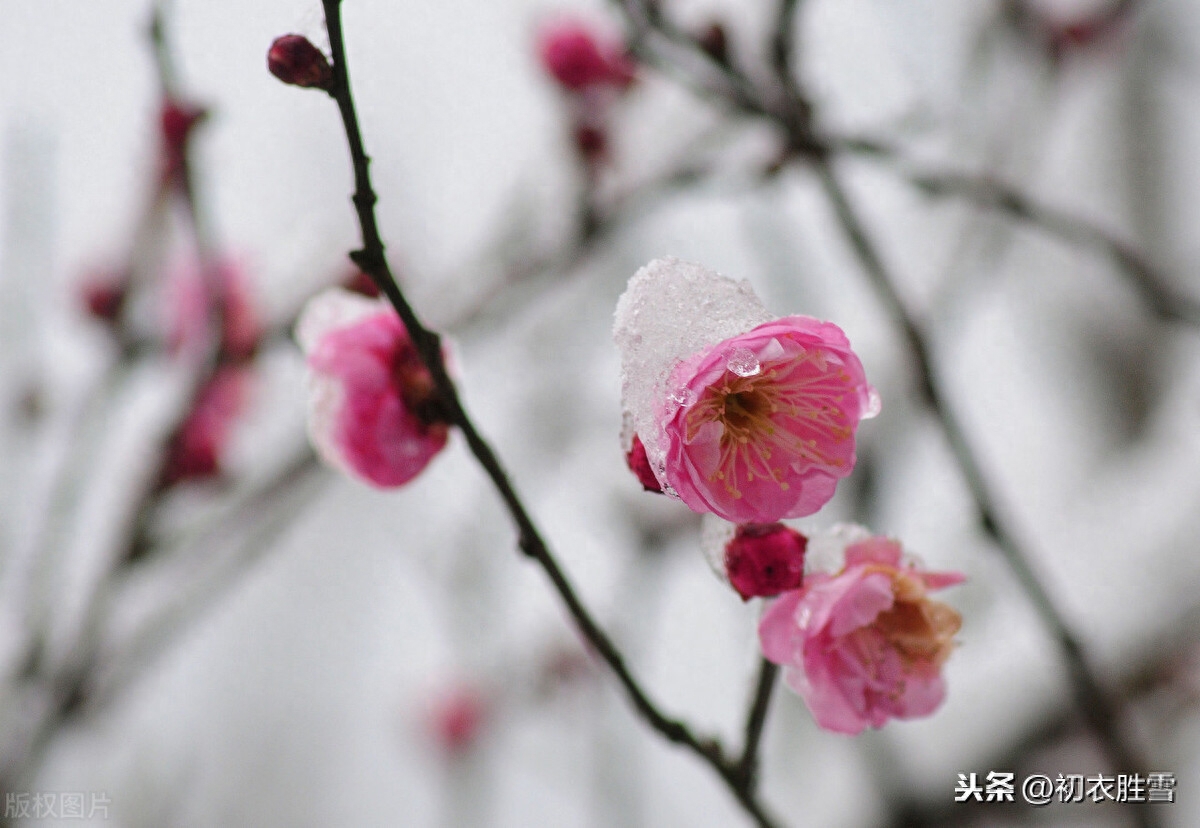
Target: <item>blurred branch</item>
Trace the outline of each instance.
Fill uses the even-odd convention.
[[[916,365],[922,393],[940,425],[978,510],[980,525],[1006,560],[1048,631],[1054,636],[1065,658],[1077,705],[1103,745],[1108,759],[1115,770],[1146,767],[1145,761],[1120,730],[1117,704],[1105,689],[1080,640],[1061,613],[1028,556],[1004,517],[961,423],[948,404],[933,364],[928,336],[901,300],[893,277],[887,269],[831,163],[820,160],[813,165],[847,239],[892,318],[901,329]]]
[[[759,748],[773,691],[777,681],[779,666],[762,657],[756,687],[746,720],[743,752],[737,764],[737,771],[747,784],[755,784],[759,761]]]
[[[377,199],[369,173],[369,157],[365,151],[349,81],[340,14],[340,0],[323,0],[333,62],[334,82],[329,94],[336,100],[342,119],[354,172],[355,188],[353,199],[362,235],[362,248],[351,253],[351,259],[370,276],[399,314],[422,360],[432,376],[448,421],[460,429],[470,450],[500,496],[517,529],[519,549],[541,567],[584,637],[617,677],[637,712],[653,729],[669,741],[688,748],[715,769],[729,787],[745,810],[763,827],[776,824],[756,797],[754,791],[739,778],[735,764],[728,760],[717,740],[697,737],[686,724],[663,713],[632,675],[619,650],[587,610],[541,535],[490,444],[480,434],[465,409],[445,366],[439,335],[424,326],[395,281],[387,261],[374,210]]]
[[[830,161],[831,146],[817,138],[812,119],[812,106],[799,91],[799,83],[780,108],[768,104],[766,96],[741,89],[737,95],[727,95],[727,102],[749,114],[770,119],[785,131],[793,156],[811,164],[851,248],[894,323],[898,326],[915,361],[922,395],[938,420],[978,510],[981,528],[994,541],[1048,630],[1058,642],[1065,658],[1076,704],[1104,746],[1109,761],[1118,770],[1145,766],[1139,755],[1120,730],[1115,703],[1104,688],[1079,639],[1063,617],[1015,535],[1001,515],[997,499],[985,477],[964,430],[948,405],[935,371],[928,336],[899,295],[896,282],[878,252]],[[619,4],[634,27],[651,25],[637,15],[635,0],[621,0]],[[661,21],[658,29],[674,43],[679,41]],[[886,153],[884,146],[862,144],[863,148]],[[1139,815],[1146,826],[1155,823],[1152,815]],[[730,78],[737,77],[731,69],[717,65]],[[718,94],[719,90],[706,87],[706,95]],[[645,44],[648,37],[644,31],[637,36]]]
[[[1167,278],[1138,249],[1095,224],[1066,211],[1045,205],[1016,188],[991,176],[949,171],[925,170],[897,167],[897,171],[913,185],[930,196],[963,198],[985,208],[995,210],[1072,243],[1094,247],[1102,251],[1112,259],[1150,310],[1161,318],[1200,326],[1200,300],[1184,295],[1172,286]],[[869,145],[868,158],[898,162],[898,157],[878,144]],[[862,151],[857,145],[852,151]]]

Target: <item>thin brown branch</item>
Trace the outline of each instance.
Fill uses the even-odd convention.
[[[759,761],[759,749],[774,688],[777,682],[778,666],[764,658],[760,662],[760,667],[752,702],[747,714],[743,751],[737,763],[737,771],[752,791],[756,786]]]
[[[377,200],[369,173],[369,161],[360,130],[350,84],[340,14],[340,0],[322,0],[333,60],[334,81],[330,93],[337,103],[342,118],[354,172],[355,188],[352,198],[362,234],[362,248],[351,253],[352,260],[369,275],[395,308],[438,390],[446,419],[461,431],[473,456],[491,481],[517,528],[519,549],[542,568],[582,635],[615,675],[639,715],[661,736],[692,751],[713,767],[730,788],[741,805],[761,827],[777,824],[750,790],[739,782],[733,762],[728,761],[717,739],[698,737],[682,722],[663,713],[633,676],[619,650],[585,607],[541,535],[490,444],[479,433],[463,405],[454,384],[447,372],[438,335],[424,326],[396,282],[389,268],[374,209]]]

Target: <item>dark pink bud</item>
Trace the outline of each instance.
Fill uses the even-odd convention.
[[[79,296],[86,312],[95,319],[110,324],[115,323],[121,315],[128,292],[128,286],[124,278],[115,274],[101,273],[88,277],[81,286]]]
[[[194,127],[206,117],[207,112],[204,108],[168,97],[163,100],[160,112],[160,125],[163,147],[163,181],[168,182],[181,176],[186,163],[188,143]]]
[[[477,691],[469,687],[459,687],[453,689],[443,697],[437,700],[432,710],[431,725],[433,732],[439,743],[450,754],[461,754],[471,748],[476,742],[482,731],[487,719],[487,713],[485,701]]]
[[[635,433],[630,450],[626,455],[627,464],[631,471],[635,474],[645,490],[650,492],[661,493],[662,488],[650,465],[645,447],[639,437]]]
[[[581,157],[590,163],[599,163],[607,157],[608,147],[607,133],[604,127],[582,123],[575,126],[574,137],[575,145]]]
[[[729,62],[728,39],[725,27],[719,22],[713,21],[696,36],[696,41],[700,48],[716,61],[724,65]]]
[[[268,52],[268,69],[275,77],[286,83],[306,88],[331,89],[333,82],[333,74],[332,69],[325,55],[304,36],[296,34],[290,34],[275,38]]]
[[[725,566],[727,576],[731,584],[744,600],[754,597],[768,597],[799,588],[803,582],[805,552],[808,540],[805,536],[781,523],[761,524],[739,524],[734,536],[725,546]]]
[[[216,372],[198,394],[190,411],[169,442],[159,484],[165,488],[186,480],[202,480],[220,476],[222,458],[232,435],[234,426],[246,407],[251,376],[248,369],[237,367],[223,367]]]
[[[372,279],[365,273],[359,270],[355,270],[352,274],[343,281],[342,285],[346,290],[371,298],[378,298],[381,294],[378,287]]]
[[[622,43],[610,41],[604,42],[585,24],[573,21],[563,21],[544,28],[539,37],[539,55],[543,67],[563,88],[577,93],[591,86],[606,85],[626,89],[635,79],[636,67],[626,53]]]

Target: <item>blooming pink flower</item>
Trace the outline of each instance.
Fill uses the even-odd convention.
[[[306,307],[297,326],[297,336],[306,353],[310,377],[310,435],[319,454],[330,464],[377,487],[399,487],[416,476],[447,443],[449,425],[442,419],[432,378],[421,361],[400,319],[387,304],[335,288],[316,296]]]
[[[544,69],[566,90],[577,93],[596,87],[610,87],[620,90],[626,89],[635,79],[636,69],[621,42],[602,39],[587,24],[574,20],[561,20],[543,27],[538,37],[539,56]]]
[[[838,479],[849,474],[855,463],[855,433],[859,420],[869,411],[871,390],[861,365],[840,327],[808,317],[792,316],[759,325],[747,333],[727,339],[679,364],[669,379],[676,397],[663,401],[662,424],[666,440],[664,478],[684,503],[697,512],[710,512],[735,523],[770,523],[782,518],[807,516],[817,511],[833,496]]]
[[[197,395],[191,410],[169,442],[161,476],[161,485],[167,487],[184,480],[200,480],[219,476],[221,469],[221,462],[237,419],[242,414],[248,398],[251,376],[249,369],[238,366],[226,366],[217,370]]]
[[[890,718],[909,719],[929,715],[942,703],[946,691],[940,669],[954,647],[953,637],[961,626],[961,615],[948,605],[931,600],[926,593],[962,582],[962,574],[922,572],[910,564],[902,564],[900,543],[883,537],[869,537],[845,548],[845,566],[838,574],[809,573],[804,586],[771,602],[760,623],[759,638],[765,658],[785,667],[785,682],[804,699],[820,727],[853,735],[869,726],[879,728]]]
[[[725,574],[729,582],[745,601],[753,597],[768,597],[799,588],[803,582],[807,537],[781,523],[767,524],[744,524],[737,527],[733,536],[724,547],[723,561]]]

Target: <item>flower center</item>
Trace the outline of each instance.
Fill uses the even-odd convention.
[[[798,464],[838,469],[847,465],[840,452],[853,433],[843,403],[850,378],[839,363],[832,362],[824,352],[815,349],[764,367],[762,372],[746,378],[731,371],[707,388],[685,416],[685,439],[690,443],[702,427],[713,422],[721,424],[719,461],[708,473],[708,479],[720,481],[731,496],[741,498],[740,485],[762,478],[775,481],[783,491],[790,487],[785,475]]]

